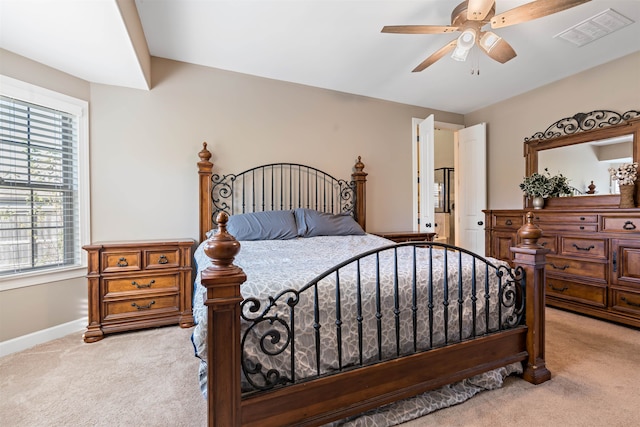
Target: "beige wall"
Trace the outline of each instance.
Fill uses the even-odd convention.
[[[360,155],[368,173],[368,230],[392,230],[411,229],[411,169],[405,166],[411,164],[411,118],[428,116],[432,110],[182,63],[158,58],[152,58],[152,90],[148,92],[95,84],[91,86],[92,237],[96,240],[197,237],[197,161],[202,142],[206,140],[212,153],[216,171],[224,173],[240,171],[256,165],[278,161],[290,161],[313,165],[338,177],[349,178],[354,163]],[[435,112],[436,120],[462,124],[462,115]]]
[[[152,57],[152,91],[146,91],[86,83],[4,51],[2,55],[3,71],[9,76],[90,100],[91,241],[198,238],[197,154],[203,141],[208,141],[217,173],[226,173],[273,161],[290,161],[310,164],[347,179],[358,156],[362,156],[368,174],[368,230],[410,230],[412,201],[411,158],[411,118],[434,114],[437,121],[461,124],[464,118],[459,115],[294,84],[265,79]],[[0,311],[0,341],[86,316],[86,284],[81,280],[0,292],[0,306],[22,308]],[[31,298],[25,301],[34,292],[47,298]]]
[[[488,133],[487,137],[488,207],[492,209],[522,208],[522,195],[519,185],[525,173],[525,163],[523,155],[523,143],[525,138],[532,136],[535,132],[546,130],[548,126],[560,119],[570,117],[579,112],[588,112],[599,109],[615,111],[621,113],[631,110],[640,110],[640,53],[635,53],[622,58],[564,79],[535,90],[465,115],[465,124],[469,126],[482,122],[487,122]]]

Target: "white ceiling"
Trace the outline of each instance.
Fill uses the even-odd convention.
[[[474,47],[466,62],[457,62],[447,56],[420,73],[410,72],[424,59],[453,39],[459,34],[417,35],[381,34],[382,26],[415,24],[450,25],[451,10],[462,0],[382,1],[354,0],[225,1],[213,0],[134,0],[98,0],[0,0],[0,47],[91,82],[149,90],[145,67],[150,55],[253,75],[463,114],[640,50],[640,0],[595,0],[550,16],[493,31],[509,42],[519,56],[504,64],[498,64]],[[581,48],[554,37],[558,33],[611,7],[636,22]],[[529,2],[525,0],[496,0],[496,14]],[[141,43],[136,38],[137,33],[144,36]],[[479,75],[471,74],[472,68],[480,71]]]

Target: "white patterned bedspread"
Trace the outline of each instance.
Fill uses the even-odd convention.
[[[261,312],[269,298],[286,289],[298,289],[328,269],[356,254],[393,243],[374,235],[352,236],[299,238],[290,240],[244,241],[234,263],[245,271],[248,280],[240,287],[243,297],[261,300]],[[415,274],[419,283],[417,297],[417,349],[426,349],[443,343],[445,339],[445,310],[442,303],[445,298],[443,279],[446,269],[448,278],[447,342],[459,341],[459,312],[463,318],[463,339],[472,335],[472,302],[470,287],[466,286],[461,298],[458,292],[458,255],[448,255],[448,271],[444,265],[444,251],[434,249],[431,253],[434,268],[430,268],[430,250],[420,247],[416,252],[418,267]],[[381,311],[383,321],[382,340],[383,358],[396,353],[396,311],[400,328],[400,354],[413,351],[412,287],[413,269],[413,251],[412,246],[398,249],[397,268],[392,250],[380,255]],[[357,300],[356,271],[354,266],[340,272],[340,302],[342,343],[340,360],[342,367],[358,362],[358,324],[355,318]],[[313,309],[313,292],[302,293],[296,310],[295,339],[296,356],[295,375],[297,379],[318,374],[318,367],[315,361],[315,343]],[[320,374],[339,368],[337,340],[335,275],[331,275],[318,286],[323,347]],[[378,355],[375,259],[366,259],[361,262],[360,275],[362,302],[363,348],[364,360],[375,360]],[[198,270],[194,295],[194,316],[197,323],[192,337],[197,357],[201,358],[200,379],[202,392],[206,395],[207,310],[203,303],[204,288],[200,284],[201,271],[211,264],[201,244],[194,254]],[[263,353],[251,353],[251,344],[244,347],[245,357],[291,378],[290,345],[279,356],[267,358]],[[477,335],[485,332],[485,298],[484,265],[476,262],[477,291],[475,309],[475,326]],[[490,273],[490,302],[489,324],[492,329],[498,325],[497,300],[497,281]],[[433,279],[431,300],[434,306],[432,320],[434,335],[433,342],[429,341],[430,318],[428,314],[429,294],[424,284]],[[463,255],[463,280],[468,281],[473,273],[471,258]],[[248,334],[248,340],[258,341],[265,331],[274,326],[269,324],[268,328],[257,327]],[[289,309],[283,301],[275,309],[279,319],[289,320]],[[398,299],[394,295],[393,270],[399,270]],[[496,371],[479,380],[482,384],[487,378],[501,377]],[[248,322],[242,320],[242,333],[246,331]],[[510,313],[503,309],[502,320]],[[243,374],[243,389],[247,387],[246,379]],[[491,259],[495,265],[501,262]]]

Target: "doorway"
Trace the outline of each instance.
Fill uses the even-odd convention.
[[[484,215],[482,210],[486,208],[486,125],[482,123],[466,128],[461,125],[434,121],[433,114],[425,119],[413,119],[413,164],[414,178],[413,182],[414,231],[436,231],[436,239],[441,242],[456,245],[483,254],[484,250]]]

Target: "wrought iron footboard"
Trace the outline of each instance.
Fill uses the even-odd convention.
[[[371,250],[354,257],[324,272],[299,289],[289,289],[267,299],[248,298],[242,302],[242,368],[244,392],[249,393],[307,380],[461,342],[518,326],[524,322],[525,294],[524,271],[519,267],[514,270],[504,263],[497,264],[464,249],[436,242],[407,242]]]

